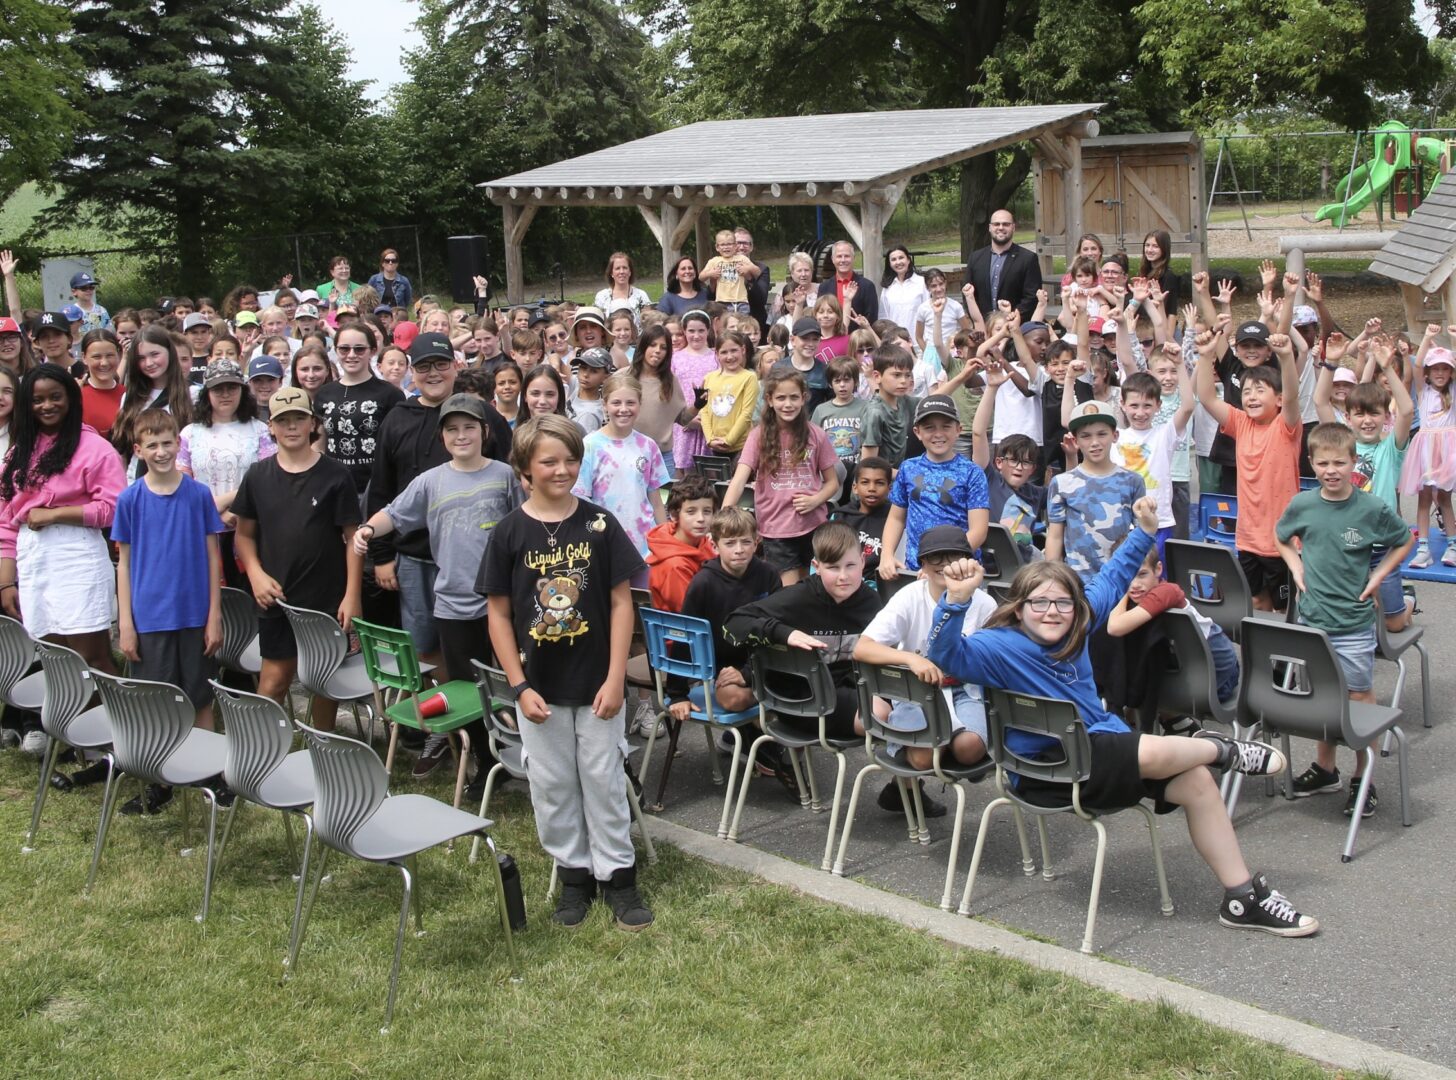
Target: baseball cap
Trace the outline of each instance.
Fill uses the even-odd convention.
[[[319,318],[319,312],[317,307],[312,303],[302,303],[295,309],[294,316],[295,320],[301,318],[311,318],[315,319]]]
[[[84,321],[85,315],[81,308],[77,305],[71,304],[65,306],[61,309],[61,313],[68,321],[72,323]]]
[[[1354,384],[1358,381],[1354,373],[1350,368],[1340,367],[1334,372],[1333,379],[1334,383],[1345,383]]]
[[[209,363],[205,369],[204,388],[209,389],[219,385],[230,384],[242,385],[245,381],[242,370],[236,362],[230,359],[222,358]]]
[[[1456,361],[1453,361],[1453,354],[1450,350],[1443,347],[1433,347],[1428,352],[1424,361],[1424,366],[1429,367],[1435,365],[1444,365],[1456,368]]]
[[[971,558],[975,553],[968,540],[965,530],[953,525],[940,525],[928,529],[922,534],[918,546],[918,558],[922,563],[927,556],[941,554],[953,554]]]
[[[59,312],[48,312],[42,313],[35,318],[32,328],[32,334],[37,335],[46,330],[53,330],[64,333],[69,333],[69,320],[65,315]]]
[[[311,289],[307,289],[298,294],[298,300],[302,303],[308,303],[317,304],[320,298],[316,290]]]
[[[1119,427],[1117,418],[1108,405],[1095,400],[1090,400],[1076,405],[1068,424],[1069,430],[1075,433],[1082,427],[1095,422],[1105,423],[1115,430]]]
[[[393,312],[393,306],[382,303],[377,305],[373,309],[373,314],[389,314]]]
[[[1292,319],[1292,326],[1314,325],[1320,321],[1317,312],[1313,307],[1306,305],[1299,305],[1294,308]]]
[[[249,362],[247,370],[247,378],[250,382],[254,378],[262,377],[283,378],[284,372],[281,362],[277,358],[267,355],[261,354],[252,358]]]
[[[532,328],[546,323],[550,321],[550,316],[543,310],[538,308],[533,311],[528,320],[528,328]]]
[[[286,387],[278,390],[269,400],[269,417],[273,420],[290,413],[303,413],[309,415],[314,415],[312,404],[306,392],[298,387]]]
[[[610,351],[602,347],[594,347],[581,351],[576,358],[580,363],[593,368],[608,369],[612,368],[612,359]]]
[[[1112,320],[1099,317],[1093,317],[1088,320],[1088,333],[1102,335],[1111,324],[1111,329],[1115,334],[1115,324]]]
[[[822,336],[822,332],[817,321],[813,317],[804,316],[794,322],[792,330],[792,336],[801,338],[811,336]]]
[[[939,394],[933,394],[924,398],[915,409],[913,420],[914,426],[933,416],[944,416],[959,421],[959,415],[952,398],[947,395]]]
[[[447,398],[441,407],[440,412],[438,426],[443,427],[448,417],[453,414],[464,414],[484,424],[485,420],[485,406],[483,401],[474,394],[464,393],[456,393]]]
[[[432,359],[454,359],[454,351],[447,335],[438,332],[420,333],[409,347],[410,362],[412,366]]]
[[[184,333],[200,326],[211,330],[211,321],[208,316],[199,312],[195,312],[185,317],[183,324]]]
[[[15,319],[8,317],[0,317],[0,334],[7,333],[20,333],[20,327],[18,323]]]
[[[161,297],[156,304],[156,309],[160,315],[164,316],[171,313],[175,307],[175,299],[171,297]]]
[[[244,310],[237,313],[233,320],[235,327],[241,327],[247,325],[259,325],[257,314],[251,311]]]
[[[1252,341],[1262,344],[1267,343],[1270,333],[1268,327],[1258,321],[1248,321],[1239,325],[1235,337],[1235,342]]]
[[[99,283],[91,274],[83,271],[74,274],[70,280],[70,289],[76,289],[96,287]]]

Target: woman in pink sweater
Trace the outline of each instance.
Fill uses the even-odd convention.
[[[121,460],[111,444],[82,422],[80,387],[65,368],[41,363],[21,380],[14,411],[12,448],[0,472],[0,605],[6,614],[21,621],[33,637],[47,639],[76,650],[93,669],[114,673],[109,640],[115,593],[115,576],[101,529],[110,525],[125,476]]]

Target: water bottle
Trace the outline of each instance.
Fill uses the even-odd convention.
[[[518,932],[524,930],[527,924],[527,917],[519,871],[516,863],[511,855],[503,853],[497,856],[501,875],[505,903],[512,930]]]

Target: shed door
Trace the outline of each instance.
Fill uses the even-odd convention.
[[[1167,230],[1174,244],[1190,244],[1197,239],[1192,207],[1190,156],[1185,152],[1142,153],[1117,154],[1114,164],[1118,234],[1140,245],[1141,238],[1152,230]]]

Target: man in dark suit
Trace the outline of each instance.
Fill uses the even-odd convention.
[[[835,275],[818,286],[818,296],[834,295],[843,309],[861,314],[871,323],[879,319],[879,289],[873,282],[853,270],[854,245],[848,241],[840,240],[833,245],[831,256],[835,271]],[[849,303],[845,303],[846,286],[853,284]]]
[[[1036,293],[1041,286],[1041,274],[1036,254],[1012,241],[1016,222],[1010,210],[999,209],[992,214],[990,222],[991,245],[972,252],[967,263],[966,280],[974,287],[976,304],[985,318],[997,311],[997,300],[1006,300],[1019,310],[1023,321],[1030,320],[1037,303]]]
[[[748,296],[749,312],[766,332],[769,325],[768,312],[768,301],[771,288],[771,270],[768,264],[753,259],[754,242],[751,233],[745,228],[741,226],[735,228],[735,244],[737,252],[749,258],[759,270],[758,276],[748,282]]]

